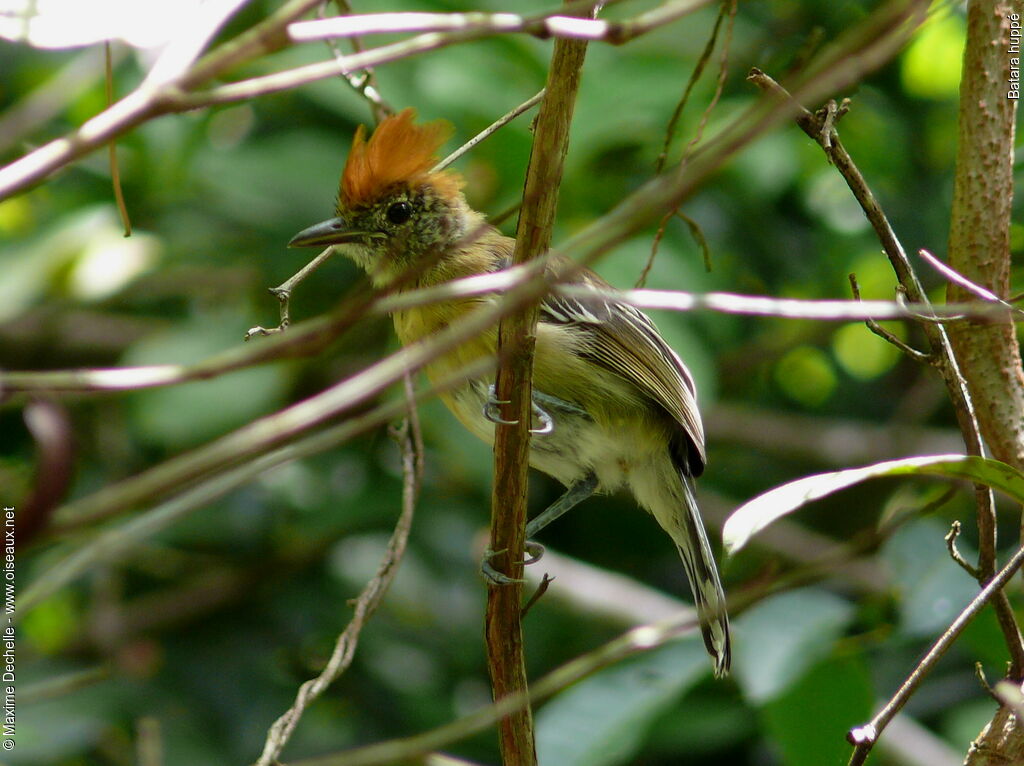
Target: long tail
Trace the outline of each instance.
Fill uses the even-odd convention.
[[[651,512],[660,525],[672,538],[676,544],[692,591],[700,627],[705,645],[714,662],[715,675],[720,678],[729,672],[731,658],[730,633],[725,598],[717,567],[699,512],[690,476],[667,459],[632,474],[631,485],[639,502]]]
[[[729,672],[731,660],[730,630],[725,598],[716,563],[710,547],[694,494],[691,480],[685,473],[679,472],[684,491],[685,501],[677,513],[678,525],[667,529],[675,541],[694,597],[697,614],[705,646],[714,660],[716,677],[723,677]]]

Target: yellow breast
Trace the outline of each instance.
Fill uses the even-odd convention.
[[[464,300],[416,308],[394,313],[393,318],[397,336],[403,345],[408,345],[431,337],[462,320],[482,304],[480,300]],[[432,381],[437,382],[465,365],[485,356],[494,356],[496,352],[496,328],[492,327],[484,332],[462,343],[450,351],[442,355],[426,366],[426,372]]]

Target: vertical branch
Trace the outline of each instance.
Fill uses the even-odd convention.
[[[529,442],[532,417],[532,368],[538,307],[534,305],[503,320],[499,327],[499,366],[496,383],[496,399],[507,402],[502,417],[515,425],[495,425],[495,472],[492,502],[491,547],[500,552],[493,561],[495,568],[518,581],[522,575],[525,534]],[[538,117],[527,174],[513,260],[515,264],[525,263],[549,249],[564,160],[568,146],[568,135],[586,49],[584,41],[560,39],[555,42],[544,98]],[[521,620],[522,582],[489,586],[485,624],[488,660],[495,700],[527,689]],[[531,709],[527,707],[502,719],[498,727],[504,766],[533,766],[536,762]]]
[[[1011,40],[1020,48],[1021,37],[1010,38],[1010,13],[1022,13],[1019,2],[972,0],[968,6],[968,31],[960,93],[958,151],[948,250],[950,266],[974,283],[984,286],[1003,299],[1009,295],[1010,259],[1009,229],[1013,194],[1013,159],[1016,100],[1008,98],[1011,54]],[[1005,317],[983,325],[969,324],[953,326],[949,333],[976,406],[980,429],[995,458],[1024,469],[1024,377],[1021,370],[1021,354],[1011,318]],[[970,296],[961,285],[950,283],[947,297],[952,303]],[[991,576],[993,564],[983,564]]]
[[[1009,294],[1010,262],[1009,232],[1013,190],[1013,157],[1016,99],[1008,98],[1011,56],[1019,61],[1021,36],[1010,36],[1012,23],[1020,33],[1022,12],[1019,0],[971,0],[968,5],[967,34],[960,91],[958,150],[948,249],[949,265],[972,282],[984,286],[1004,300]],[[1008,318],[989,324],[951,327],[949,335],[975,405],[980,430],[995,458],[1024,469],[1024,376],[1021,369],[1021,353],[1014,326]],[[1024,748],[1024,730],[1019,719],[1004,704],[970,749],[965,764],[1018,763]],[[979,513],[979,580],[990,581],[995,570],[996,531],[994,513],[986,518]],[[963,287],[951,281],[946,294],[951,302],[959,300],[966,294]],[[1016,660],[1010,674],[1019,680],[1024,670]]]

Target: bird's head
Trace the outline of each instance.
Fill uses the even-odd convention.
[[[437,161],[436,153],[452,131],[444,120],[416,125],[414,109],[407,109],[382,121],[367,141],[362,125],[358,128],[341,179],[335,217],[304,229],[289,242],[290,247],[320,247],[336,245],[366,271],[377,286],[386,285],[430,253],[439,253],[465,235],[474,217],[461,192],[462,178],[452,171],[431,172]]]

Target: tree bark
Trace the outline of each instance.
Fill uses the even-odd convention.
[[[1010,14],[1020,15],[1020,4],[1007,1],[973,0],[968,7],[968,32],[960,94],[959,142],[948,252],[951,267],[1004,299],[1009,295],[1010,255],[1009,230],[1013,193],[1013,159],[1016,100],[1008,98],[1011,53]],[[1021,369],[1021,356],[1014,325],[1008,318],[987,324],[953,324],[949,334],[973,399],[980,430],[994,457],[1024,469],[1024,376]],[[949,284],[949,301],[970,300],[975,297],[957,284]],[[1019,49],[1022,38],[1013,37]]]
[[[499,326],[499,366],[495,389],[497,400],[506,402],[501,415],[514,425],[495,425],[495,470],[492,503],[491,548],[499,553],[492,561],[492,566],[516,580],[522,577],[527,511],[527,482],[530,431],[532,419],[532,367],[538,309],[536,304],[504,319]],[[544,97],[537,120],[512,263],[521,264],[549,250],[573,111],[586,49],[585,41],[558,39],[555,44]],[[522,583],[489,586],[485,623],[485,634],[493,692],[495,700],[528,689],[521,621]],[[536,766],[532,711],[528,705],[499,722],[499,740],[504,766]]]
[[[950,265],[971,281],[1005,299],[1009,297],[1010,259],[1009,231],[1013,192],[1013,158],[1016,100],[1009,97],[1012,58],[1016,57],[1019,70],[1021,37],[1010,30],[1021,31],[1021,6],[1010,0],[971,0],[968,5],[968,30],[960,92],[958,152],[948,252]],[[955,324],[950,327],[950,338],[973,400],[978,426],[993,456],[1019,468],[1024,468],[1024,378],[1015,327],[1008,317],[988,324]],[[965,758],[965,766],[1024,763],[1024,730],[1018,717],[1003,705],[971,746]],[[973,298],[971,294],[960,285],[950,284],[946,295],[951,302]]]

